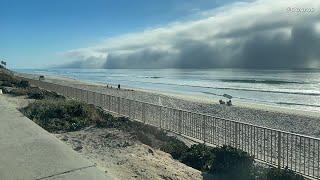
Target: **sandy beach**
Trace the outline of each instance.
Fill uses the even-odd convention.
[[[218,117],[249,123],[256,125],[272,128],[315,137],[320,137],[320,114],[316,112],[312,112],[296,110],[258,104],[252,104],[234,101],[233,102],[234,105],[230,107],[218,104],[218,100],[210,98],[206,99],[188,95],[168,93],[141,89],[132,89],[124,86],[121,90],[117,90],[113,84],[113,88],[107,87],[107,84],[82,81],[65,77],[47,76],[45,81],[54,83],[92,90],[115,96],[152,103],[170,107],[208,114]],[[39,75],[23,74],[24,77],[33,78],[37,78]]]

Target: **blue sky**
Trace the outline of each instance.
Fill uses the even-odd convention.
[[[227,0],[158,0],[118,0],[116,1],[106,0],[23,0],[0,0],[0,58],[4,58],[8,63],[10,67],[17,68],[35,68],[49,66],[55,64],[60,64],[67,60],[66,57],[60,55],[60,53],[73,49],[92,46],[102,41],[106,38],[116,37],[123,34],[142,31],[148,29],[165,25],[177,21],[182,21],[194,18],[194,14],[227,4],[233,1]]]

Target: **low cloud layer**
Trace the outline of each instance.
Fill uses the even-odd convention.
[[[71,50],[63,54],[75,60],[73,62],[63,65],[63,67],[82,68],[216,68],[220,67],[227,68],[297,68],[320,67],[320,1],[308,0],[290,0],[284,1],[272,0],[262,0],[248,3],[237,3],[220,8],[198,14],[198,20],[174,23],[161,28],[157,28],[138,33],[134,33],[108,39],[94,47]],[[292,8],[299,8],[303,11],[313,11],[311,12],[295,12],[298,10]]]

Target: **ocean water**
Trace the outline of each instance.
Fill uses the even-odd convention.
[[[186,95],[197,96],[201,98],[224,99],[223,95],[228,94],[232,96],[235,103],[238,101],[245,102],[258,103],[270,105],[310,111],[316,111],[320,112],[320,70],[311,69],[291,70],[259,70],[237,69],[208,69],[204,70],[188,69],[17,69],[18,72],[30,73],[48,75],[55,75],[69,77],[81,80],[86,80],[111,84],[120,84],[124,87],[140,88],[144,89],[184,94]]]

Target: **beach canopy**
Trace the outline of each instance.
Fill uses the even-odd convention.
[[[223,97],[225,97],[229,99],[230,99],[234,98],[232,96],[227,94],[223,94]]]

